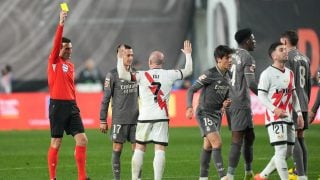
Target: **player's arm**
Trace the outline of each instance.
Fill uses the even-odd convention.
[[[185,54],[186,58],[186,61],[184,69],[181,69],[182,75],[184,77],[180,78],[183,79],[183,78],[188,76],[192,74],[193,69],[191,53],[192,53],[192,46],[190,41],[186,40],[184,42],[184,49],[181,49],[181,51]]]
[[[297,112],[298,118],[297,116],[298,129],[302,129],[304,126],[304,122],[302,114],[300,105],[298,97],[295,90],[294,89],[292,93],[293,93],[292,99],[293,97],[293,107],[296,112]]]
[[[108,129],[107,121],[108,111],[109,106],[113,90],[113,77],[111,73],[108,73],[105,80],[104,87],[104,93],[101,104],[100,111],[100,130],[102,133],[106,133]]]
[[[320,92],[318,88],[317,96],[315,101],[309,113],[309,120],[311,124],[313,122],[318,109],[320,104]]]
[[[192,107],[194,93],[195,93],[200,89],[203,87],[203,83],[200,81],[198,80],[188,89],[187,94],[187,102],[186,117],[187,119],[191,119],[193,114],[193,105]]]
[[[61,46],[62,40],[63,30],[65,19],[67,15],[67,13],[63,11],[60,12],[59,21],[59,25],[58,25],[54,39],[54,42],[53,47],[50,54],[49,59],[49,65],[56,64],[59,54]]]
[[[254,75],[255,69],[255,65],[253,64],[249,66],[245,66],[244,70],[244,74],[246,82],[248,86],[253,93],[257,95],[258,93],[258,87],[257,83],[255,79],[255,73]]]
[[[127,71],[123,63],[123,57],[126,56],[126,52],[124,47],[120,47],[118,50],[117,59],[117,68],[118,74],[120,79],[123,79],[129,81],[136,81],[135,73],[133,73],[129,71]]]

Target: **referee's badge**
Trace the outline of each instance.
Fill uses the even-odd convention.
[[[68,65],[66,64],[62,64],[62,68],[63,72],[66,72],[64,73],[68,72]]]

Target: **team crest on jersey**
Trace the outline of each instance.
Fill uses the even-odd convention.
[[[68,65],[66,64],[62,64],[62,68],[63,72],[66,72],[64,73],[68,72]]]
[[[200,81],[206,79],[208,77],[204,74],[200,76],[199,79]]]

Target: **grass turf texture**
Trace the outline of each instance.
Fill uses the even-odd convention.
[[[6,132],[0,132],[0,180],[18,180],[23,179],[28,180],[41,179],[48,179],[47,160],[47,152],[49,144],[49,131],[10,131]],[[198,127],[192,128],[170,128],[170,140],[168,148],[166,152],[166,165],[163,179],[198,179],[199,171],[199,158],[202,142]],[[103,134],[96,130],[92,129],[86,131],[89,141],[87,153],[87,167],[88,175],[94,180],[108,180],[112,179],[111,163],[111,156],[112,146],[108,135]],[[62,145],[59,155],[59,159],[57,173],[57,179],[63,180],[68,179],[68,180],[77,179],[77,172],[73,155],[74,151],[74,142],[71,136],[65,136]],[[273,148],[269,145],[266,128],[262,126],[255,127],[256,139],[254,146],[254,154],[253,169],[255,173],[260,172],[265,166],[273,154]],[[316,179],[319,174],[318,168],[320,157],[319,143],[320,139],[320,125],[312,125],[306,134],[306,141],[309,151],[309,179]],[[131,158],[132,154],[130,145],[126,142],[122,155],[122,179],[127,180],[131,179]],[[143,179],[153,179],[153,170],[152,166],[153,156],[153,147],[150,143],[145,154],[143,169]],[[223,156],[226,169],[228,163],[227,158],[230,146],[230,131],[225,127],[221,129],[223,140]],[[242,156],[239,165],[237,169],[235,179],[243,179],[244,169]],[[218,179],[217,173],[211,161],[210,168],[210,179]],[[277,173],[273,173],[270,179],[279,179]],[[292,159],[288,160],[289,167],[292,167]]]

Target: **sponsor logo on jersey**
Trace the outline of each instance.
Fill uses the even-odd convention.
[[[62,68],[63,72],[66,72],[64,73],[68,72],[68,65],[66,64],[62,64]]]

